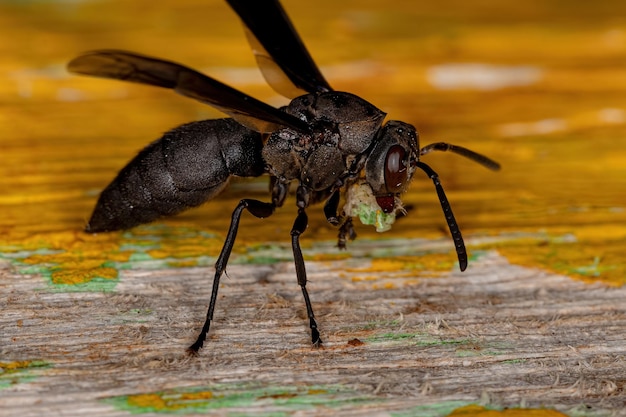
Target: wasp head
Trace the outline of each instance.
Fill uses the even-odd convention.
[[[419,147],[418,134],[413,126],[403,122],[391,120],[381,129],[365,164],[365,179],[371,188],[377,204],[384,213],[394,213],[401,208],[400,194],[406,191],[415,171],[416,163],[419,159]]]

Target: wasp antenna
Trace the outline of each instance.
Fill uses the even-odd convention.
[[[460,270],[463,271],[467,268],[468,262],[467,252],[465,247],[463,238],[459,227],[454,216],[453,212],[439,179],[438,174],[428,165],[420,161],[418,161],[416,166],[423,170],[432,180],[435,186],[437,194],[452,237],[454,242],[459,264]]]
[[[476,152],[460,146],[451,144],[444,142],[437,142],[424,146],[420,151],[420,155],[424,155],[433,151],[449,151],[465,157],[491,170],[496,171],[500,170],[501,167],[499,163],[483,155]]]

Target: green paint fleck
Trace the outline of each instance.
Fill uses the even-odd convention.
[[[368,403],[374,400],[339,386],[278,386],[262,387],[257,384],[231,385],[221,384],[209,387],[199,387],[188,389],[178,389],[167,391],[114,397],[103,400],[115,407],[129,412],[133,414],[148,413],[201,413],[216,409],[241,408],[254,407],[256,415],[257,406],[271,411],[261,415],[272,416],[282,416],[298,410],[308,410],[321,406],[334,408],[343,406],[347,404]],[[244,412],[238,411],[238,415],[249,415]]]
[[[576,274],[582,275],[590,277],[598,277],[604,272],[610,271],[616,267],[608,266],[600,266],[601,257],[595,256],[592,263],[590,265],[584,266],[575,267],[571,268],[571,273]]]
[[[510,359],[512,360],[507,360],[501,362],[504,364],[521,364],[527,362],[527,360],[525,359]]]
[[[472,345],[476,343],[469,339],[444,339],[425,334],[415,333],[386,333],[384,334],[374,335],[364,339],[370,342],[387,342],[408,341],[410,345],[425,346],[448,345]]]
[[[61,293],[76,292],[112,292],[119,281],[119,279],[107,279],[96,277],[86,282],[73,284],[65,283],[53,283],[48,273],[42,274],[47,279],[50,284],[48,291]]]
[[[47,362],[39,360],[33,360],[31,361],[0,362],[0,389],[4,389],[20,383],[28,382],[36,378],[39,374],[38,370],[49,368],[51,365]]]
[[[373,321],[368,323],[364,326],[362,326],[363,331],[364,330],[372,330],[380,328],[388,329],[392,327],[396,327],[400,325],[401,321],[397,319],[392,319],[394,320],[378,321]]]

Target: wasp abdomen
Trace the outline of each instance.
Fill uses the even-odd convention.
[[[225,188],[231,175],[250,177],[258,176],[264,173],[265,165],[261,153],[263,144],[260,134],[244,127],[231,119],[220,119],[194,122],[173,129],[141,151],[117,176],[102,193],[86,229],[89,233],[132,228],[137,225],[150,222],[160,217],[173,215],[191,207],[197,206],[213,198]]]

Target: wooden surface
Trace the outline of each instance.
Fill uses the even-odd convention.
[[[0,415],[90,415],[123,416],[130,412],[212,411],[220,415],[263,412],[269,415],[316,415],[324,410],[349,415],[444,415],[472,403],[499,410],[504,407],[551,408],[572,415],[618,415],[624,404],[626,290],[580,283],[563,276],[512,265],[494,251],[480,253],[467,273],[444,273],[433,276],[404,269],[382,273],[370,260],[359,257],[346,261],[309,262],[310,289],[325,343],[323,349],[311,349],[301,296],[291,264],[232,266],[223,285],[210,340],[197,358],[187,356],[183,349],[193,341],[204,316],[209,289],[208,268],[123,271],[115,291],[73,293],[44,291],[40,277],[19,275],[3,270],[2,358],[38,361],[14,370],[5,362],[0,399]]]
[[[397,119],[416,124],[423,144],[445,140],[489,155],[504,165],[497,175],[452,155],[427,155],[427,161],[439,173],[472,255],[467,272],[459,273],[436,195],[428,178],[417,178],[403,200],[412,210],[384,235],[357,224],[359,238],[343,253],[334,248],[336,233],[316,206],[309,209],[310,225],[302,239],[310,279],[309,290],[325,343],[323,349],[311,349],[301,294],[295,280],[288,234],[295,215],[292,199],[271,218],[261,221],[244,215],[231,265],[221,287],[215,320],[206,348],[192,359],[183,350],[194,340],[205,316],[213,270],[233,207],[241,197],[268,199],[264,181],[235,182],[221,198],[180,216],[125,232],[89,235],[81,231],[100,191],[136,152],[167,129],[192,120],[221,116],[211,109],[162,90],[67,75],[63,65],[83,50],[118,47],[172,59],[202,70],[274,105],[286,104],[262,82],[238,22],[222,1],[196,0],[137,2],[4,2],[0,6],[0,153],[0,406],[0,416],[76,415],[119,416],[134,414],[298,415],[471,416],[621,416],[626,406],[625,321],[626,183],[626,3],[622,1],[590,2],[401,2],[357,1],[308,3],[285,0],[285,5],[323,72],[336,89],[357,93]]]

